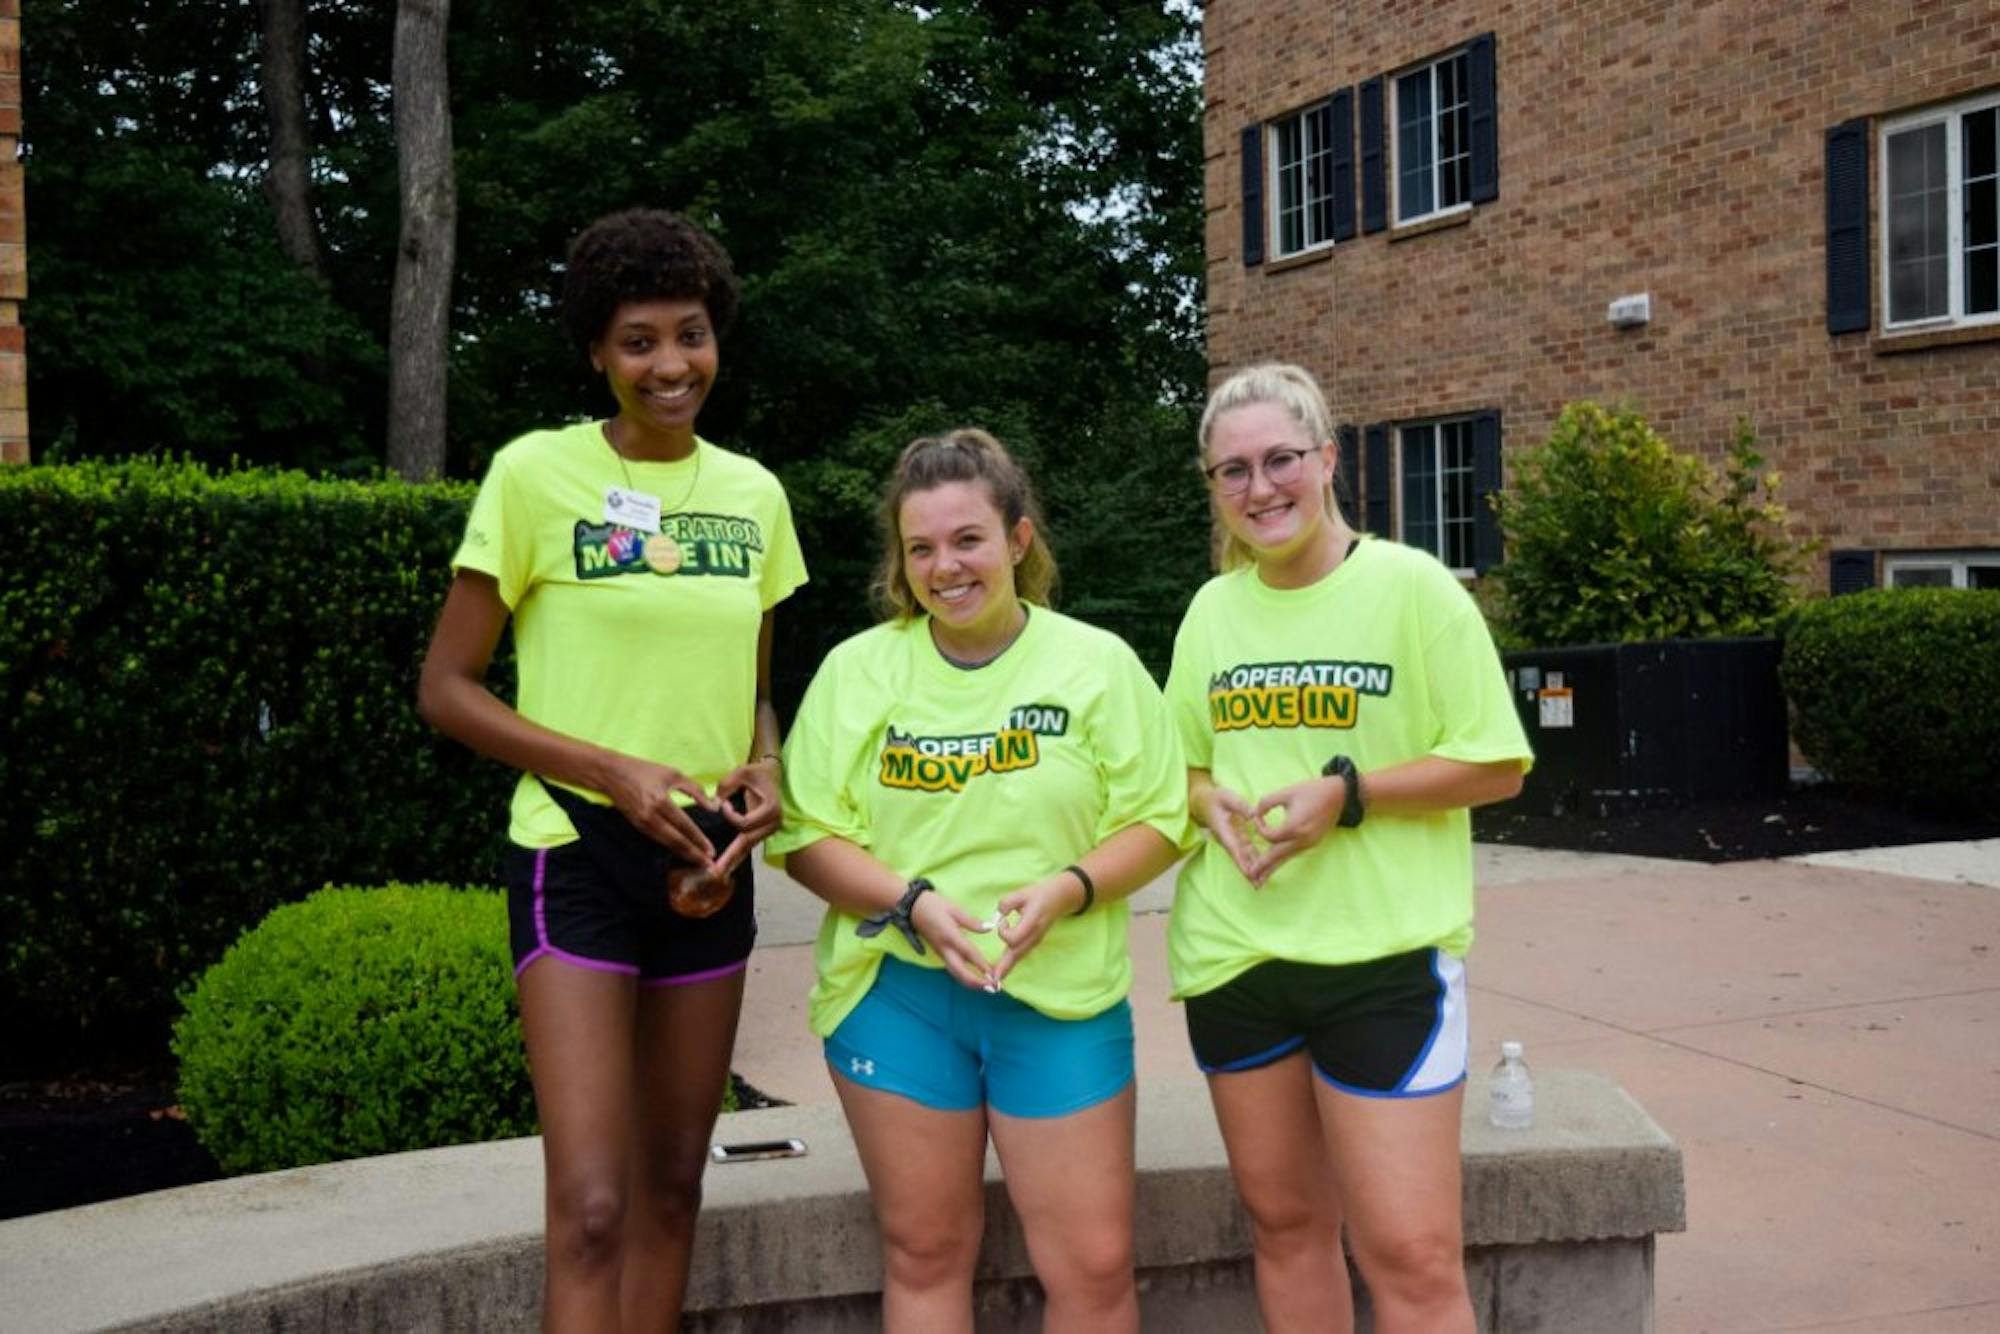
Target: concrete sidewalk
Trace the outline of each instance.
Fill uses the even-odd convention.
[[[1679,1143],[1686,1157],[1689,1231],[1659,1239],[1657,1298],[1661,1334],[1760,1334],[1765,1331],[1919,1334],[2000,1330],[2000,840],[1720,866],[1480,846],[1478,939],[1469,963],[1474,1064],[1490,1064],[1501,1037],[1522,1039],[1533,1067],[1593,1070],[1619,1081]],[[804,1015],[818,900],[760,865],[760,947],[753,958],[735,1068],[758,1089],[792,1102],[832,1102],[832,1088]],[[1135,1018],[1141,1084],[1201,1079],[1188,1056],[1179,1008],[1166,1003],[1165,926],[1171,887],[1160,883],[1134,897]]]

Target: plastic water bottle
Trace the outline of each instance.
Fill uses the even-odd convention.
[[[1494,1068],[1489,1084],[1489,1118],[1492,1125],[1505,1129],[1522,1129],[1532,1124],[1534,1095],[1532,1076],[1524,1059],[1522,1043],[1515,1041],[1503,1041],[1501,1045],[1501,1060]]]

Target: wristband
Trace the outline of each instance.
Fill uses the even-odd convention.
[[[909,881],[906,890],[894,906],[864,920],[856,925],[856,935],[863,938],[872,938],[891,925],[895,926],[915,953],[920,956],[926,953],[925,943],[912,924],[911,915],[915,903],[922,894],[933,890],[935,886],[927,879],[919,877]]]
[[[1345,792],[1342,808],[1337,818],[1337,826],[1351,828],[1361,825],[1365,814],[1360,775],[1352,760],[1347,755],[1334,755],[1323,768],[1321,776],[1342,778]]]
[[[1083,886],[1085,893],[1084,900],[1081,906],[1068,915],[1081,916],[1092,907],[1095,897],[1095,887],[1092,878],[1078,865],[1072,864],[1065,867],[1065,871],[1075,876]]]

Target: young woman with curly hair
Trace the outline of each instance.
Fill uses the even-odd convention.
[[[788,505],[776,479],[756,462],[699,438],[695,422],[720,370],[719,340],[735,315],[738,288],[727,256],[704,231],[673,213],[634,209],[597,221],[571,245],[562,298],[562,323],[616,402],[612,416],[525,434],[497,453],[473,507],[419,687],[422,714],[441,731],[522,772],[512,798],[506,875],[521,1014],[545,1149],[547,1234],[544,1327],[564,1330],[677,1329],[710,1134],[724,1094],[754,923],[749,853],[781,820],[778,725],[768,697],[772,608],[806,578]],[[483,682],[498,639],[511,620],[519,673],[517,700],[502,702]]]

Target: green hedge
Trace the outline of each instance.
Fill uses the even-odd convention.
[[[504,894],[420,884],[372,889],[330,888],[277,910],[239,940],[190,990],[172,1042],[180,1064],[180,1100],[193,1130],[223,1168],[232,1173],[274,1170],[360,1156],[533,1134],[536,1122],[511,978]]]
[[[0,831],[9,853],[0,869],[0,1011],[18,1019],[11,1058],[126,1038],[158,1042],[178,991],[246,928],[321,884],[496,880],[510,773],[427,730],[414,710],[415,680],[474,488],[462,483],[411,485],[396,480],[324,481],[274,471],[215,472],[191,463],[142,460],[0,469],[0,755]],[[814,579],[778,618],[773,680],[781,717],[787,717],[827,647],[866,624],[865,567],[817,561]],[[1134,610],[1082,588],[1080,614],[1128,635],[1156,673],[1164,673],[1178,608]],[[490,679],[503,696],[512,696],[512,653],[504,646]],[[841,504],[873,509],[859,485]]]
[[[1836,781],[1912,803],[2000,816],[2000,591],[1883,589],[1809,603],[1798,611],[1787,630],[1780,674],[1791,709],[1793,734],[1809,761]]]
[[[327,882],[496,879],[508,773],[433,735],[414,713],[414,682],[472,490],[465,485],[319,481],[267,471],[217,475],[191,463],[136,462],[0,469],[0,733],[0,825],[8,852],[0,873],[0,1006],[27,1042],[70,1042],[111,1031],[164,1029],[176,990],[267,911]]]

